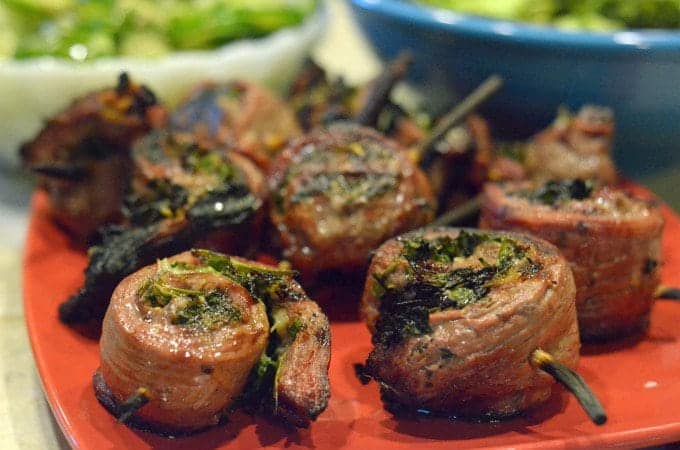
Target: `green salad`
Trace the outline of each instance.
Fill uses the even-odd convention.
[[[621,29],[642,28],[680,29],[680,0],[484,0],[418,0],[419,3],[453,10],[461,12],[500,19],[522,21],[543,24],[551,24],[559,27],[575,29],[586,29],[596,31],[609,31]]]
[[[158,57],[175,50],[210,49],[237,39],[263,36],[279,28],[297,25],[315,8],[317,0],[0,0],[0,57],[21,59],[49,55],[81,61],[102,57],[119,55],[143,57]]]

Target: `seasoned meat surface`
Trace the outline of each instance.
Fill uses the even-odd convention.
[[[180,432],[194,431],[217,423],[232,407],[259,404],[295,426],[306,426],[325,409],[329,396],[328,375],[330,340],[328,321],[318,307],[291,277],[290,273],[270,266],[202,250],[195,250],[164,259],[129,276],[117,287],[103,325],[101,343],[101,375],[116,403],[120,404],[140,387],[147,388],[151,401],[137,412],[135,419],[157,430]]]
[[[50,213],[56,222],[81,241],[85,241],[103,224],[120,220],[120,210],[130,171],[129,151],[133,142],[153,128],[162,125],[165,115],[152,92],[144,86],[132,83],[124,73],[120,78],[117,87],[92,93],[74,101],[69,107],[48,121],[40,133],[30,142],[23,145],[20,150],[23,166],[36,172],[40,186],[48,192],[50,200]]]
[[[344,124],[314,132],[296,141],[279,155],[274,162],[270,174],[272,205],[270,216],[284,250],[284,257],[305,274],[315,273],[325,270],[355,270],[367,265],[370,253],[386,239],[405,231],[425,224],[432,220],[436,209],[433,194],[426,177],[397,145],[373,130],[348,124]]]
[[[529,361],[532,352],[538,347],[552,354],[557,361],[574,368],[578,360],[579,340],[574,300],[575,290],[570,267],[555,247],[541,240],[517,234],[443,228],[424,231],[416,231],[388,241],[378,249],[372,260],[362,300],[361,312],[371,331],[374,348],[369,355],[366,368],[369,374],[379,382],[386,405],[390,410],[428,410],[434,413],[471,418],[497,418],[512,415],[540,404],[550,396],[554,382],[550,376],[532,366]]]
[[[597,340],[613,338],[646,329],[653,300],[653,293],[659,283],[663,221],[658,208],[648,201],[634,197],[621,189],[609,187],[598,188],[580,180],[535,184],[525,182],[521,183],[489,184],[484,189],[480,227],[530,233],[555,244],[569,261],[574,274],[577,290],[576,300],[581,337],[585,340]]]
[[[558,117],[552,126],[535,136],[528,146],[526,152],[524,166],[529,177],[538,181],[559,180],[578,178],[596,180],[599,184],[608,185],[616,184],[618,177],[615,165],[611,157],[614,123],[613,112],[606,108],[585,105],[576,115],[564,114]]]
[[[246,81],[236,81],[225,84],[205,83],[197,86],[170,116],[170,126],[173,131],[188,133],[204,145],[213,146],[219,145],[244,154],[264,170],[268,167],[271,159],[291,138],[298,136],[301,132],[294,113],[290,107],[272,93],[257,85]]]
[[[248,251],[257,240],[263,216],[262,208],[266,194],[264,178],[257,168],[243,156],[211,147],[205,147],[191,140],[163,131],[157,131],[141,139],[133,148],[134,171],[131,194],[126,198],[125,211],[130,226],[107,229],[101,244],[91,248],[84,286],[65,303],[60,306],[60,318],[67,323],[101,320],[112,291],[124,277],[159,258],[166,257],[200,244],[224,251],[239,253]]]
[[[252,297],[247,290],[220,273],[187,273],[180,275],[171,273],[174,262],[193,264],[190,254],[183,254],[166,261],[169,267],[166,272],[156,265],[146,267],[122,281],[115,291],[103,323],[100,345],[102,376],[117,402],[123,402],[140,387],[149,389],[151,401],[137,413],[139,418],[148,423],[180,431],[190,431],[216,424],[224,411],[236,401],[246,384],[250,372],[266,348],[269,326],[265,306]]]

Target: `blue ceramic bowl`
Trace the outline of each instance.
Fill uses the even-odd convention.
[[[500,137],[523,138],[548,124],[554,117],[560,104],[575,109],[587,103],[606,105],[614,109],[617,123],[615,158],[625,174],[634,177],[649,175],[663,168],[680,165],[680,31],[642,30],[605,33],[565,31],[549,27],[481,18],[394,0],[348,0],[355,17],[367,38],[371,41],[381,58],[391,59],[404,49],[410,49],[416,58],[410,80],[427,98],[431,109],[440,110],[466,94],[490,74],[498,73],[506,80],[505,86],[482,110]]]

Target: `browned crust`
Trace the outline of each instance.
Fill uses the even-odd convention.
[[[327,408],[330,397],[330,384],[328,374],[331,355],[331,336],[329,320],[317,303],[308,298],[302,287],[295,281],[291,279],[291,286],[297,295],[297,299],[283,298],[274,306],[284,309],[290,321],[300,320],[302,327],[292,340],[286,338],[282,344],[284,348],[281,354],[275,393],[276,401],[274,415],[282,418],[288,423],[298,427],[307,427]],[[271,265],[247,260],[234,256],[233,259],[264,268],[273,268]]]
[[[660,282],[661,238],[663,219],[658,209],[651,204],[644,215],[632,215],[618,216],[611,214],[588,215],[531,203],[516,196],[508,196],[505,191],[516,188],[516,184],[488,184],[484,188],[480,227],[529,233],[555,244],[569,261],[573,271],[577,289],[576,300],[581,338],[586,341],[611,339],[646,329],[654,299],[654,291]]]
[[[228,84],[242,91],[242,97],[231,105],[224,104],[225,113],[219,130],[216,135],[211,135],[208,130],[198,126],[192,132],[198,140],[206,145],[225,145],[247,157],[263,170],[267,170],[272,157],[292,138],[300,135],[301,131],[294,113],[290,106],[273,93],[261,86],[254,83],[242,80],[236,80]],[[214,82],[205,82],[196,85],[183,101],[189,101],[206,89],[212,89],[220,85]]]
[[[307,276],[327,270],[355,271],[367,265],[372,251],[386,239],[395,235],[426,224],[434,218],[436,203],[431,187],[426,176],[407,156],[397,143],[386,138],[375,130],[348,124],[314,132],[292,143],[273,161],[269,176],[271,195],[278,195],[278,190],[286,178],[289,168],[297,166],[302,154],[312,146],[319,152],[332,148],[342,148],[353,142],[377,142],[394,153],[400,179],[395,190],[343,216],[326,203],[314,202],[297,204],[282,213],[275,207],[270,208],[270,218],[277,231],[278,242],[284,249],[284,257],[292,262],[295,268]],[[323,217],[330,221],[332,232],[319,232],[319,220]],[[323,166],[310,168],[310,174],[338,169]],[[397,196],[403,200],[396,201]]]
[[[239,398],[247,382],[249,374],[267,346],[269,325],[264,306],[256,300],[241,286],[221,275],[199,274],[193,276],[197,285],[228,292],[230,299],[238,305],[242,318],[240,322],[213,330],[194,331],[171,325],[166,318],[153,312],[148,318],[139,303],[138,292],[143,283],[156,273],[157,267],[151,264],[125,278],[115,290],[103,322],[100,346],[102,375],[117,402],[125,401],[139,386],[149,389],[151,401],[139,411],[138,417],[147,423],[187,431],[204,428],[218,423],[223,412]],[[185,252],[168,259],[191,263],[194,259],[190,252]]]
[[[295,339],[288,347],[281,357],[281,363],[278,374],[276,388],[277,407],[275,413],[293,425],[300,427],[306,427],[322,412],[326,409],[330,396],[330,386],[328,376],[328,370],[330,362],[330,329],[328,320],[316,303],[309,300],[288,304],[286,309],[290,317],[299,318],[305,325],[304,329],[299,332]]]
[[[549,399],[554,381],[550,376],[530,365],[529,356],[538,347],[552,354],[557,361],[574,368],[578,360],[579,340],[574,300],[575,288],[569,266],[552,245],[540,240],[521,235],[509,234],[512,238],[537,249],[543,269],[535,276],[510,289],[492,290],[485,299],[461,309],[430,315],[432,333],[411,338],[401,344],[387,348],[377,345],[368,357],[367,369],[379,382],[386,400],[411,410],[424,409],[437,413],[467,418],[499,418],[514,415]],[[384,244],[374,256],[369,273],[383,270],[401,251],[401,243],[393,239]],[[372,280],[369,276],[362,301],[362,314],[371,325],[379,313],[379,300],[372,295]],[[447,235],[454,237],[460,232],[456,229],[441,229],[425,232],[426,238]]]
[[[144,87],[130,83],[124,90],[106,89],[89,94],[76,100],[67,108],[49,120],[33,140],[24,144],[20,150],[23,165],[28,168],[57,165],[68,166],[78,166],[87,173],[80,179],[70,180],[38,175],[37,179],[40,186],[46,190],[50,198],[49,213],[55,221],[74,237],[82,241],[88,238],[103,224],[120,220],[120,209],[130,170],[129,148],[133,141],[154,127],[160,127],[165,121],[165,110],[159,105],[145,105],[137,108],[136,103],[140,98],[151,94]],[[83,156],[74,153],[83,145],[97,145],[105,148],[108,153],[97,158]]]

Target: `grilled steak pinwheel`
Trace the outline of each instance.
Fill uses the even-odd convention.
[[[609,187],[594,188],[592,183],[576,179],[557,182],[553,181],[537,185],[526,183],[489,184],[484,188],[480,227],[526,232],[550,241],[558,247],[570,263],[574,274],[577,290],[576,300],[582,340],[599,340],[622,336],[647,327],[655,290],[659,284],[661,253],[661,236],[664,222],[659,210],[651,202],[633,197],[623,190]]]
[[[594,180],[603,185],[615,185],[618,177],[615,165],[611,158],[611,152],[614,127],[614,120],[612,111],[606,108],[585,105],[576,115],[565,113],[559,115],[552,126],[535,136],[527,148],[524,161],[524,165],[530,178],[540,181],[559,180],[578,178]]]
[[[293,110],[274,94],[255,84],[244,81],[236,81],[225,84],[203,83],[195,88],[170,116],[170,128],[175,132],[188,133],[205,146],[224,146],[231,150],[242,153],[262,168],[267,169],[271,159],[289,140],[301,133]]]
[[[20,150],[23,165],[37,174],[40,187],[47,191],[50,201],[50,213],[56,222],[81,241],[85,241],[103,224],[120,219],[120,209],[129,177],[130,168],[129,149],[134,141],[154,127],[162,125],[165,116],[154,95],[148,88],[131,82],[126,74],[121,74],[117,87],[95,92],[77,100],[66,109],[48,121],[44,128],[31,142],[24,144]]]
[[[307,132],[321,125],[326,125],[339,120],[348,120],[353,114],[352,106],[355,95],[355,90],[345,84],[342,78],[330,80],[324,70],[310,59],[306,61],[290,88],[288,96],[288,102],[295,112],[297,120],[303,130]]]
[[[262,174],[249,160],[237,154],[212,147],[205,147],[182,136],[162,131],[156,131],[141,139],[132,150],[135,167],[131,194],[127,197],[125,211],[131,226],[105,229],[103,243],[90,249],[84,286],[60,308],[60,318],[67,323],[101,319],[114,288],[124,277],[159,258],[186,250],[199,243],[205,243],[224,251],[245,251],[250,243],[257,239],[266,189]]]
[[[284,257],[305,274],[312,274],[327,270],[342,270],[351,271],[367,265],[370,253],[388,238],[432,221],[436,207],[432,191],[424,174],[396,144],[373,130],[350,124],[339,124],[324,130],[318,130],[296,141],[282,152],[273,162],[270,178],[272,201],[270,216],[284,250]]]
[[[138,271],[124,279],[115,290],[104,320],[100,345],[101,365],[94,378],[95,391],[101,402],[121,420],[167,433],[193,432],[216,424],[236,407],[264,408],[295,426],[306,427],[326,408],[329,397],[328,369],[330,357],[330,332],[327,318],[294,280],[292,272],[238,258],[203,250],[193,250],[157,262]]]
[[[611,153],[614,128],[614,119],[612,111],[606,108],[594,106],[583,106],[576,115],[562,109],[553,123],[526,143],[502,146],[491,159],[488,153],[480,155],[480,159],[488,162],[488,179],[492,181],[519,181],[525,179],[531,179],[541,182],[552,180],[564,180],[576,178],[590,179],[601,185],[615,185],[618,179],[616,167],[611,157]]]
[[[447,228],[412,232],[388,241],[378,249],[371,262],[362,301],[361,311],[371,331],[374,348],[367,359],[366,372],[379,383],[386,407],[395,413],[420,410],[466,418],[498,418],[510,416],[540,404],[550,397],[554,380],[531,362],[537,349],[550,353],[556,361],[573,369],[579,357],[579,340],[574,299],[575,286],[569,265],[554,246],[542,240],[518,234]]]

